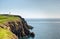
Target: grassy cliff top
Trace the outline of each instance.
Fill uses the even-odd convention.
[[[3,25],[5,27],[3,24],[3,23],[11,21],[20,21],[20,18],[15,15],[11,15],[5,14],[0,14],[0,26]],[[14,38],[18,39],[16,37],[10,30],[3,28],[0,27],[0,39],[16,39]]]
[[[0,14],[0,23],[7,22],[7,21],[11,21],[20,20],[20,18],[14,15],[2,14]]]
[[[12,39],[16,37],[14,34],[8,30],[6,29],[0,28],[0,39]],[[17,39],[18,38],[16,38],[16,39]]]

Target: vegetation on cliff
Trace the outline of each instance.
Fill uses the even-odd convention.
[[[9,36],[7,34],[6,39],[9,38],[10,35],[15,39],[13,36],[14,33],[16,38],[18,37],[18,38],[31,35],[32,37],[34,37],[34,33],[30,32],[29,29],[32,29],[33,27],[27,24],[27,22],[25,21],[25,19],[20,16],[17,15],[8,15],[8,14],[2,14],[0,15],[0,29],[1,31],[0,32],[0,38],[3,37],[2,39],[5,37],[1,36],[1,35],[4,35],[5,36],[6,35],[6,33],[9,34]],[[9,33],[7,33],[8,31]],[[3,31],[3,34],[2,31]],[[5,29],[7,29],[5,30]],[[5,32],[5,33],[4,32]],[[12,33],[12,34],[11,33]]]
[[[15,34],[14,34],[8,30],[6,29],[0,28],[0,39],[18,39]]]

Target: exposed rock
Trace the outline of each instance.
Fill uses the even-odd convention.
[[[33,39],[35,36],[34,31],[33,33],[32,31],[30,35]]]
[[[7,13],[6,15],[2,14],[1,16],[3,16],[9,20],[5,21],[3,23],[0,22],[0,26],[1,28],[9,30],[10,32],[12,32],[13,34],[15,34],[15,38],[17,36],[18,38],[31,35],[33,37],[35,36],[34,33],[31,33],[29,30],[29,29],[33,29],[33,27],[27,24],[27,23],[24,18],[22,18],[21,16],[18,16],[18,15],[8,15]],[[10,19],[12,17],[12,19]],[[6,17],[5,16],[6,16]],[[7,17],[8,17],[8,18]],[[10,17],[10,18],[9,17]],[[5,19],[6,20],[6,19]]]

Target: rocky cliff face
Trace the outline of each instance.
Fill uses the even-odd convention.
[[[1,18],[0,19],[4,19],[1,21],[0,22],[0,28],[9,30],[11,32],[15,35],[16,39],[18,38],[16,37],[20,38],[21,37],[28,36],[26,37],[30,36],[34,37],[34,33],[29,31],[29,29],[33,29],[33,27],[27,24],[27,23],[24,18],[20,17],[22,16],[15,15],[11,15],[4,14],[0,15],[0,16],[4,16],[5,17]],[[13,36],[13,38],[14,38],[14,37]]]

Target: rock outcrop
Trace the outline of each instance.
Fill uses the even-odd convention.
[[[29,29],[33,29],[33,27],[27,24],[27,23],[24,18],[22,18],[21,16],[18,16],[18,15],[8,15],[8,14],[2,14],[2,15],[0,15],[0,18],[1,20],[0,20],[0,28],[2,28],[2,29],[6,29],[12,33],[12,37],[11,37],[12,39],[14,38],[14,39],[18,39],[18,38],[23,37],[25,36],[28,37],[28,36],[31,36],[34,37],[35,36],[34,33],[29,31]],[[13,34],[15,37],[13,37]],[[8,35],[7,37],[9,37]],[[17,38],[17,37],[19,37]],[[1,31],[0,31],[1,32]],[[1,36],[0,36],[1,37]],[[12,37],[13,37],[13,38]],[[15,38],[16,37],[16,38]]]

